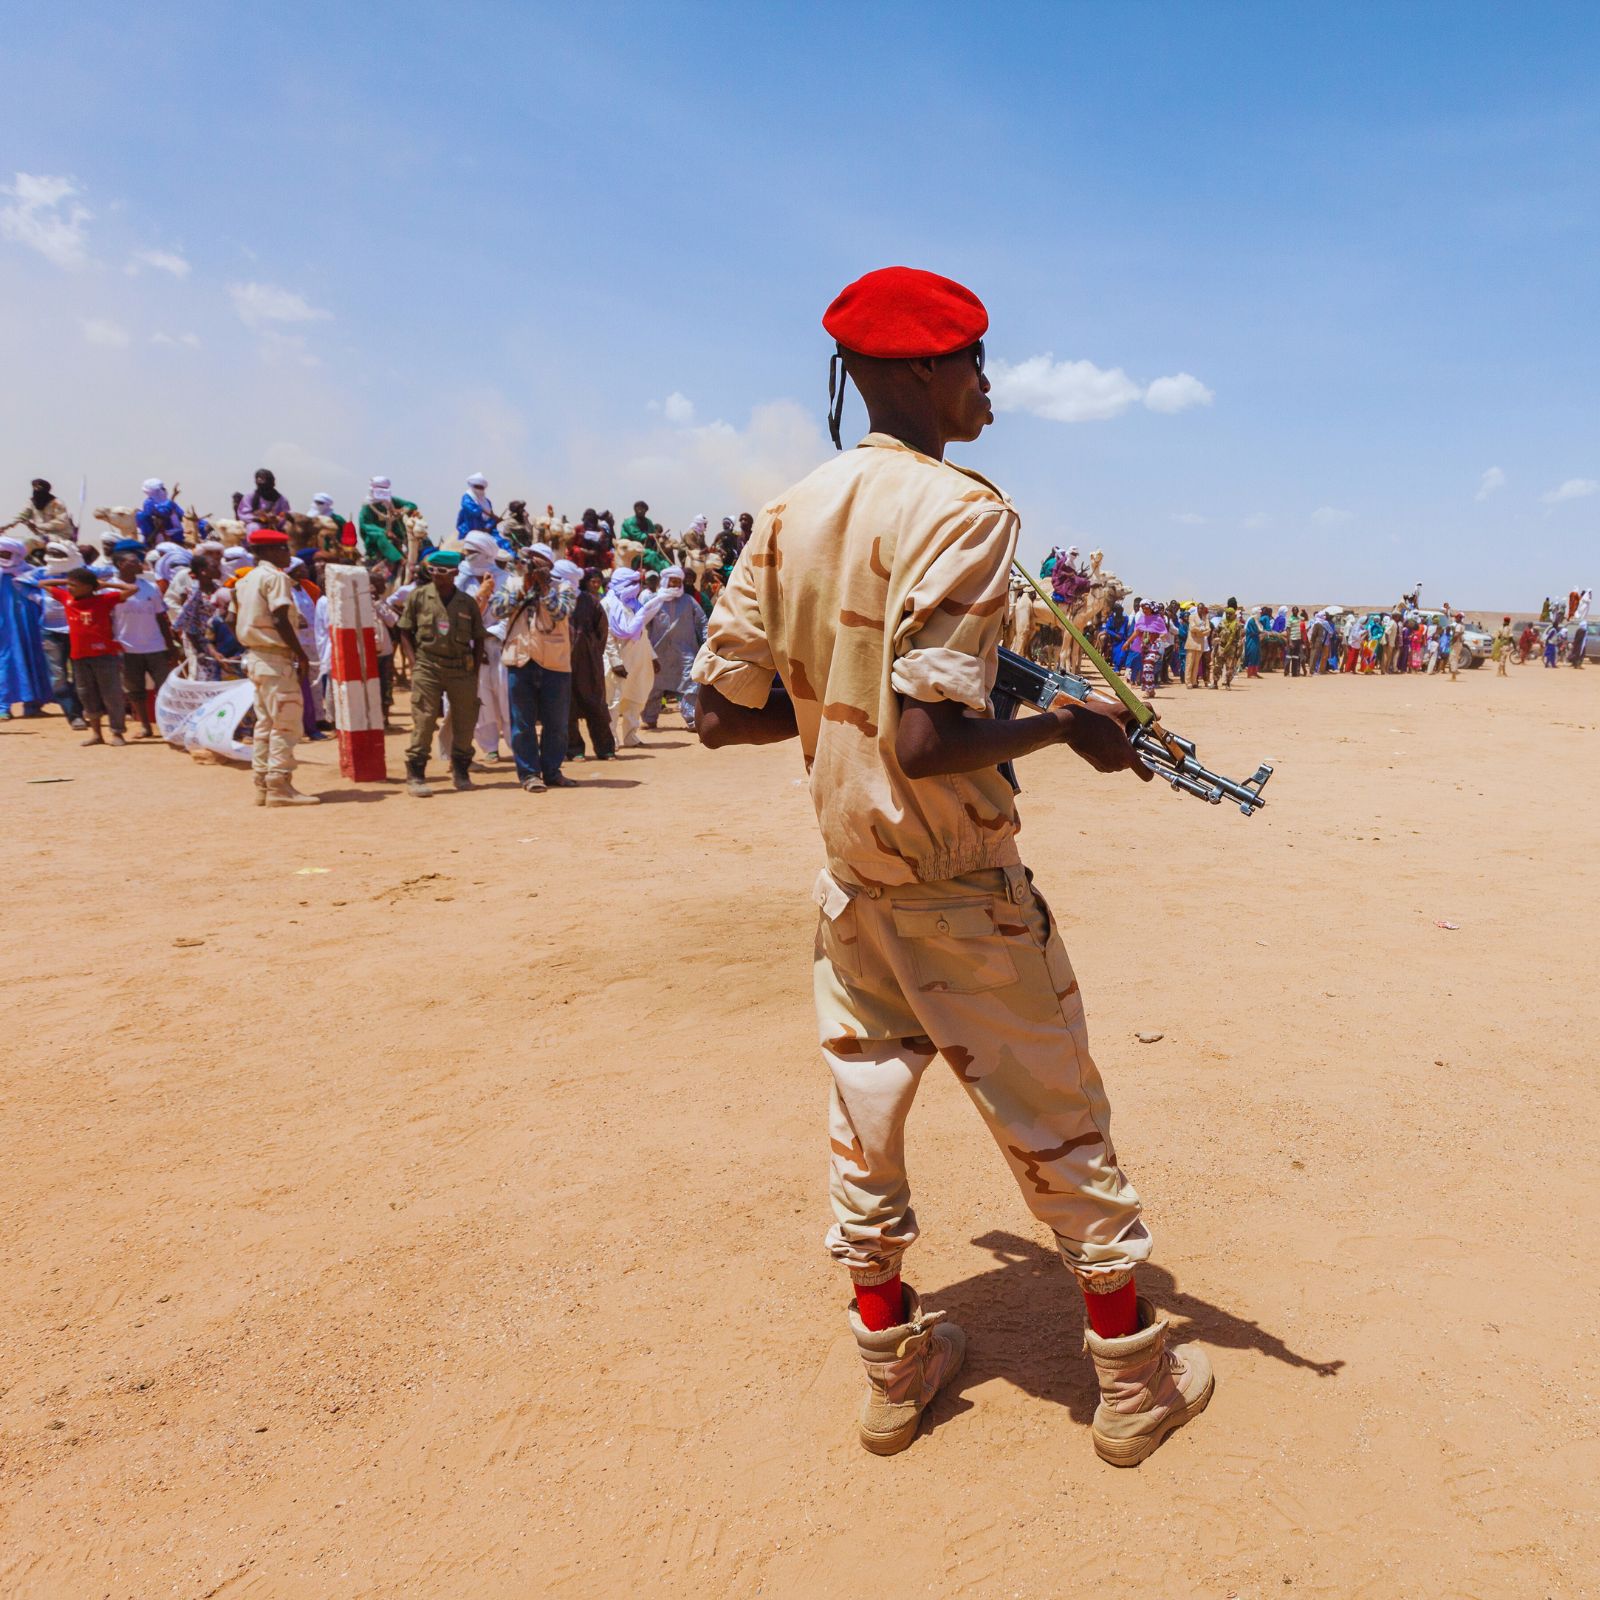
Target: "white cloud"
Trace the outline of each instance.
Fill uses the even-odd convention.
[[[299,294],[277,286],[255,282],[229,284],[228,289],[237,313],[247,326],[258,328],[271,323],[298,324],[331,319],[331,313],[312,306]]]
[[[739,427],[721,419],[686,427],[661,424],[630,441],[607,435],[576,442],[570,463],[573,480],[578,483],[608,482],[616,486],[614,499],[629,502],[641,493],[669,526],[681,527],[702,511],[713,520],[745,510],[754,511],[833,453],[811,408],[784,398],[755,406],[746,425]]]
[[[1311,520],[1317,527],[1330,528],[1349,522],[1353,517],[1353,513],[1348,510],[1325,505],[1316,509],[1311,515]]]
[[[81,323],[82,333],[86,342],[92,345],[113,348],[125,348],[130,342],[130,334],[117,323],[104,319],[83,319]]]
[[[668,423],[678,426],[691,426],[695,419],[695,408],[693,402],[680,392],[674,391],[661,404],[662,414]]]
[[[1172,414],[1197,406],[1209,406],[1214,398],[1214,392],[1190,373],[1181,372],[1175,375],[1158,378],[1151,383],[1145,393],[1144,403],[1148,409],[1165,414]]]
[[[124,270],[130,275],[137,275],[141,267],[146,267],[169,274],[180,279],[188,278],[192,268],[187,259],[179,253],[156,250],[135,252]]]
[[[10,202],[0,207],[0,236],[29,247],[63,270],[78,270],[88,264],[87,225],[93,214],[73,199],[80,192],[73,180],[63,177],[39,176],[17,172],[11,185],[0,185],[0,193],[11,197]]]
[[[1475,498],[1478,502],[1486,500],[1506,484],[1506,475],[1502,469],[1497,466],[1493,466],[1483,472]]]
[[[1141,400],[1152,411],[1171,413],[1212,402],[1213,392],[1187,372],[1160,378],[1145,387],[1120,368],[1102,369],[1089,360],[1057,361],[1049,354],[1034,356],[1014,365],[996,358],[987,365],[995,408],[1001,411],[1025,411],[1049,420],[1068,422],[1107,420],[1121,415]]]
[[[1000,411],[1025,411],[1049,420],[1071,422],[1108,419],[1122,414],[1142,397],[1143,389],[1120,368],[1101,369],[1088,360],[1057,362],[1048,354],[1028,358],[1015,366],[996,358],[987,367],[995,408]]]
[[[151,343],[156,345],[179,346],[200,349],[201,341],[198,335],[192,332],[188,332],[178,335],[173,335],[163,332],[157,332],[151,336]]]
[[[1173,513],[1170,519],[1177,523],[1189,526],[1197,526],[1204,525],[1209,519],[1203,515],[1191,512]]]
[[[1552,505],[1587,497],[1600,491],[1600,480],[1575,478],[1566,480],[1556,488],[1546,492],[1541,498],[1544,503]]]

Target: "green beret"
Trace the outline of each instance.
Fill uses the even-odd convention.
[[[426,564],[432,568],[454,570],[460,567],[464,555],[459,551],[435,551],[426,557]]]

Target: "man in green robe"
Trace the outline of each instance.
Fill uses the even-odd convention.
[[[391,481],[386,475],[370,479],[369,499],[362,505],[356,527],[368,560],[383,559],[398,568],[403,564],[406,539],[405,513],[417,511],[415,504],[393,496]]]

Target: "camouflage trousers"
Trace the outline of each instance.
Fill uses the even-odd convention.
[[[940,1055],[966,1090],[1007,1160],[1029,1209],[1052,1231],[1064,1262],[1094,1290],[1113,1287],[1152,1250],[1137,1194],[1118,1165],[1110,1137],[1108,1100],[1088,1046],[1082,996],[1055,922],[1021,866],[978,871],[949,881],[888,887],[860,886],[823,871],[814,890],[820,913],[813,965],[821,1048],[832,1072],[830,1193],[835,1220],[826,1247],[859,1284],[882,1283],[899,1272],[902,1253],[919,1235],[905,1162],[904,1126],[925,1068]]]

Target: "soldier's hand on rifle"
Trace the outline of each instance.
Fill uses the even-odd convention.
[[[1129,740],[1132,713],[1122,704],[1092,696],[1084,701],[1067,701],[1064,709],[1052,708],[1051,713],[1063,722],[1062,740],[1098,771],[1109,773],[1131,769],[1145,782],[1154,775],[1138,757]]]

